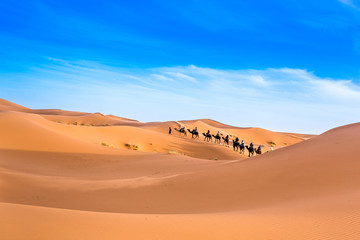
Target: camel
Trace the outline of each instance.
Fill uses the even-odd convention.
[[[238,151],[238,149],[240,149],[240,153],[243,153],[244,155],[244,151],[245,147],[244,144],[240,144],[238,141],[234,141],[233,139],[233,145],[234,151]]]
[[[223,145],[225,145],[226,142],[227,146],[229,146],[229,138],[226,138],[222,137],[222,138],[224,141]]]
[[[254,156],[255,149],[252,147],[248,147],[247,145],[245,146],[246,148],[249,152],[249,158],[251,153],[251,156]]]
[[[197,131],[193,130],[192,131],[189,129],[187,129],[189,133],[193,134],[192,135],[192,137],[193,139],[195,135],[195,139],[198,138],[199,138],[199,133]]]
[[[207,140],[208,143],[211,139],[211,143],[212,142],[212,138],[211,134],[206,134],[208,133],[204,134],[206,133],[201,133],[205,136],[204,141]]]
[[[216,135],[213,135],[211,136],[215,138],[215,143],[221,144],[220,143],[220,139],[222,138],[218,135],[214,136]]]
[[[182,132],[186,137],[187,134],[185,130],[181,128],[181,129],[174,128],[174,130],[178,131],[181,137]]]
[[[239,146],[240,150],[240,153],[246,154],[244,152],[245,148],[244,144],[240,144]]]
[[[234,151],[238,151],[239,147],[239,145],[240,145],[238,141],[232,140],[233,142],[233,147]]]
[[[261,153],[262,155],[262,151],[257,149],[255,149],[255,153],[260,155]]]

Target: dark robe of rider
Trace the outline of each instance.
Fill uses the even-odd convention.
[[[169,129],[169,135],[171,135],[172,130],[170,126]]]
[[[253,143],[251,141],[250,145],[250,149],[253,149]]]
[[[197,127],[195,127],[195,130],[194,128],[193,133],[198,133]]]
[[[240,145],[242,147],[244,147],[244,141],[243,139]]]
[[[210,135],[210,130],[208,130],[206,135]]]
[[[261,152],[261,146],[260,144],[257,150],[259,152]]]
[[[216,136],[219,137],[220,137],[220,132],[218,131]]]
[[[238,142],[239,140],[238,136],[237,138],[236,136],[235,142]]]

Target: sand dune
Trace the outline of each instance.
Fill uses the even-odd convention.
[[[24,188],[40,195],[40,199],[52,197],[59,202],[50,201],[52,207],[98,211],[145,213],[186,213],[217,212],[258,208],[264,208],[284,202],[297,202],[299,198],[303,200],[329,194],[338,194],[338,190],[346,192],[357,188],[358,173],[357,150],[355,146],[358,142],[356,133],[360,132],[360,125],[353,125],[342,128],[335,132],[331,131],[307,141],[254,158],[227,162],[217,162],[200,160],[183,156],[176,156],[178,162],[174,171],[163,169],[167,161],[174,161],[172,156],[153,154],[133,154],[126,157],[117,152],[108,157],[100,156],[83,156],[84,160],[79,162],[73,154],[67,157],[75,159],[67,164],[74,164],[72,179],[61,175],[56,178],[34,175],[28,173],[18,172],[16,168],[4,172],[9,179],[8,183],[14,183],[17,177]],[[84,175],[82,179],[76,180],[76,171],[84,171],[83,167],[96,161],[97,157],[112,162],[110,167],[119,169],[114,176],[107,175],[107,181],[103,181],[99,172],[94,182],[93,175],[88,176]],[[156,168],[157,172],[146,172],[153,177],[144,178],[144,170],[137,174],[134,168],[138,161],[151,163],[151,168]],[[17,189],[9,185],[8,190],[10,202],[15,202],[15,198],[22,199],[33,194],[21,191],[10,194],[10,189]],[[125,163],[129,164],[126,169],[130,172],[135,183],[134,187],[126,187],[123,181],[129,181],[128,174],[123,175],[121,170]],[[33,153],[38,162],[42,157],[44,162],[58,153],[44,155]],[[188,166],[194,163],[207,166],[205,171],[196,171]],[[324,148],[336,144],[338,137],[347,131],[346,139],[341,139],[339,147]],[[16,159],[17,152],[6,152],[7,159]],[[353,144],[352,148],[343,148],[341,142]],[[92,174],[97,166],[94,162],[94,166],[87,166]],[[345,154],[349,154],[345,163],[339,160]],[[113,172],[103,163],[106,173]],[[51,168],[59,167],[56,162],[52,162]],[[35,200],[32,204],[44,206],[46,202],[37,204]],[[61,195],[67,189],[71,194]],[[324,145],[323,152],[317,149]],[[103,206],[98,202],[108,202]],[[63,191],[55,191],[59,187]]]
[[[107,153],[112,154],[120,149],[134,149],[140,152],[148,152],[167,153],[185,155],[207,159],[237,159],[245,156],[231,150],[223,146],[207,143],[201,140],[193,140],[189,138],[184,138],[176,136],[169,136],[166,132],[162,133],[143,128],[128,126],[117,126],[97,127],[79,126],[56,123],[51,121],[46,120],[43,116],[39,115],[20,112],[0,112],[0,130],[2,133],[0,140],[0,149],[12,149],[42,151],[69,152],[98,153]]]
[[[289,133],[279,133],[259,128],[242,128],[229,126],[207,119],[175,122],[147,123],[100,114],[78,113],[59,110],[33,110],[2,100],[0,106],[0,211],[5,218],[0,219],[0,239],[225,239],[358,239],[360,235],[360,164],[359,159],[360,123],[339,127],[317,136]],[[239,137],[247,142],[269,146],[274,145],[277,150],[258,156],[249,158],[224,146],[180,136],[177,132],[167,135],[168,126],[179,128],[182,124],[191,129],[197,126],[201,132],[208,130]]]
[[[191,139],[190,133],[187,137],[180,137],[177,132],[173,130],[173,137],[167,134],[169,127],[178,128],[184,123],[178,122],[167,122],[145,123],[113,116],[105,116],[99,113],[92,114],[57,110],[41,110],[37,111],[21,107],[13,107],[14,104],[4,102],[2,110],[11,108],[11,111],[0,111],[0,118],[3,123],[0,127],[3,133],[0,148],[7,149],[34,150],[39,151],[80,152],[87,152],[89,148],[94,152],[99,151],[99,145],[104,145],[119,149],[127,149],[136,146],[138,151],[180,154],[203,159],[237,159],[245,157],[222,146],[203,142],[203,136],[196,140]],[[225,135],[230,134],[232,139],[238,136],[248,144],[252,141],[257,145],[264,145],[264,151],[268,151],[271,143],[278,143],[274,148],[279,148],[299,142],[303,139],[287,133],[277,133],[257,128],[241,129],[237,128],[227,129],[216,128],[202,121],[188,121],[185,126],[191,129],[198,127],[200,133],[209,130],[214,134],[218,131]],[[37,135],[38,139],[34,140]]]
[[[14,103],[0,98],[0,111],[21,111],[32,110],[30,109],[25,107]]]
[[[23,236],[30,240],[35,239],[134,239],[159,239],[163,240],[170,239],[208,239],[212,240],[225,239],[233,240],[242,239],[262,240],[267,239],[305,239],[334,240],[341,239],[348,240],[357,239],[360,233],[359,222],[359,212],[350,208],[339,211],[314,211],[310,212],[292,211],[288,209],[264,209],[256,211],[208,214],[183,214],[179,215],[139,214],[121,214],[90,212],[37,207],[32,206],[0,203],[0,211],[9,217],[0,219],[0,239],[24,239]]]

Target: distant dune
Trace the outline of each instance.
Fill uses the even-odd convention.
[[[87,113],[58,110],[34,110],[0,99],[0,209],[2,217],[0,221],[0,239],[275,239],[360,239],[360,123],[340,127],[316,136],[297,133],[281,133],[259,128],[245,128],[229,126],[209,119],[145,123],[134,120],[98,113]],[[190,130],[197,126],[200,133],[210,130],[214,134],[218,131],[224,135],[230,134],[232,140],[237,136],[248,144],[263,145],[263,154],[252,157],[233,151],[232,147],[204,141],[204,136],[194,140],[189,133],[184,137],[174,130],[172,135],[168,135],[168,127],[179,128],[183,125]],[[270,151],[271,146],[276,150]]]

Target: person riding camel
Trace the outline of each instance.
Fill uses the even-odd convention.
[[[239,140],[238,136],[237,138],[236,136],[235,142],[238,142]]]
[[[194,128],[193,133],[198,133],[197,127],[195,127],[195,130]]]
[[[250,144],[250,148],[252,148],[252,150],[254,146],[252,142]]]
[[[210,135],[210,130],[208,130],[206,135]]]
[[[182,126],[180,129],[180,131],[185,132],[185,126]]]
[[[216,137],[220,137],[220,132],[218,130]]]
[[[259,152],[261,152],[261,146],[260,144],[257,150]]]
[[[244,141],[243,139],[240,145],[242,147],[244,147]]]

